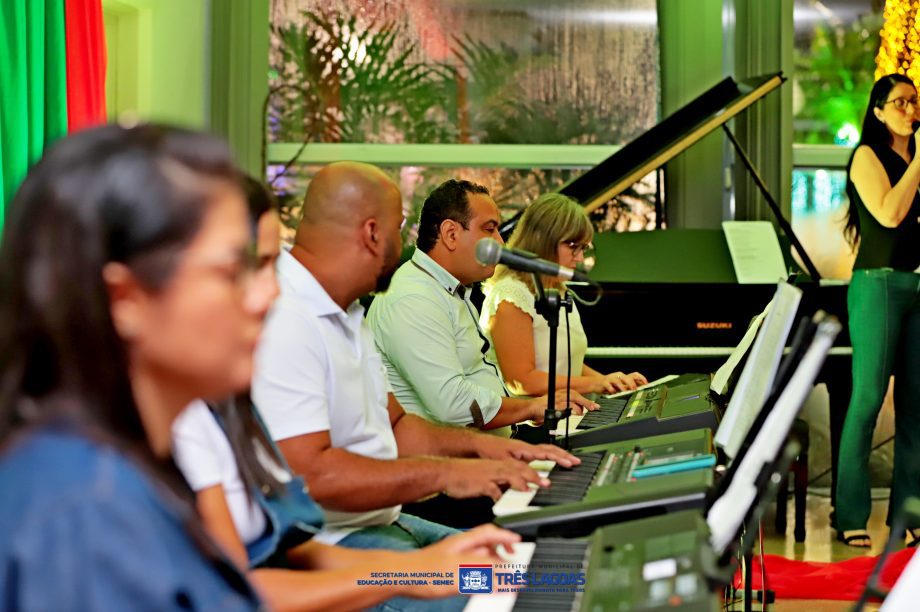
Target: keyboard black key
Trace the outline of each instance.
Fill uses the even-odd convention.
[[[582,419],[576,429],[588,429],[617,422],[620,418],[626,406],[630,396],[622,396],[624,397],[608,398],[602,397],[597,399],[597,403],[601,406],[598,410],[587,413]]]
[[[572,468],[565,468],[557,465],[552,469],[549,475],[552,485],[548,488],[540,489],[534,497],[530,504],[537,506],[545,506],[580,501],[588,490],[605,455],[603,451],[580,454],[581,464]]]
[[[557,538],[542,538],[537,541],[535,550],[528,567],[528,573],[558,572],[573,573],[586,571],[586,559],[588,555],[588,541]],[[555,612],[572,609],[578,595],[573,584],[571,589],[558,589],[559,593],[548,589],[535,588],[518,594],[513,611],[540,611],[545,610]]]

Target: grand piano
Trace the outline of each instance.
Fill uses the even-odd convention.
[[[579,309],[591,345],[587,359],[601,371],[640,370],[651,379],[670,373],[715,371],[741,338],[750,320],[765,307],[776,285],[738,284],[723,231],[700,229],[663,229],[630,233],[607,232],[595,234],[596,262],[590,276],[602,286],[599,304]],[[790,281],[806,290],[800,314],[810,316],[818,307],[846,321],[846,285],[823,280],[749,158],[728,127],[728,121],[783,84],[785,79],[780,72],[742,81],[726,78],[594,167],[561,188],[560,192],[582,203],[590,213],[684,151],[712,131],[722,128],[775,216],[788,269],[793,270]],[[832,467],[836,468],[840,434],[850,394],[850,351],[848,333],[840,334],[819,379],[827,384],[830,397]],[[509,235],[520,215],[503,224],[502,234]],[[794,249],[805,269],[799,270],[791,254]]]

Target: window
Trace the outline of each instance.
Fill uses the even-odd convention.
[[[659,109],[658,38],[655,0],[584,0],[562,3],[547,0],[495,4],[474,0],[379,0],[371,3],[348,0],[272,0],[272,33],[267,162],[277,190],[298,198],[314,170],[309,164],[359,158],[389,168],[403,187],[410,220],[430,187],[452,175],[480,180],[491,188],[507,216],[545,191],[554,190],[657,122]],[[654,208],[648,201],[656,189],[638,183],[633,193],[600,215],[619,229],[654,226]],[[404,148],[426,145],[438,148],[428,153],[443,161],[437,165],[393,162]],[[517,146],[515,163],[490,165],[483,158],[497,158],[507,146]],[[581,148],[603,147],[588,164]],[[301,156],[297,145],[304,142],[309,154]]]
[[[792,223],[794,230],[821,273],[828,278],[850,278],[854,256],[842,236],[843,223],[848,205],[845,189],[845,166],[852,148],[858,140],[863,116],[874,79],[875,59],[878,52],[884,0],[795,0],[794,9],[795,34],[794,47],[796,71],[793,80],[794,165],[792,191]]]
[[[844,169],[806,168],[796,168],[793,173],[792,192],[792,221],[793,229],[823,277],[842,279],[849,278],[855,257],[845,240],[842,232],[848,201],[845,191],[846,174]]]
[[[874,81],[875,59],[879,49],[879,34],[883,23],[882,12],[883,0],[796,0],[794,7],[795,34],[794,38],[795,72],[793,83],[794,138],[796,143],[813,144],[833,144],[851,146],[857,141],[870,90]]]

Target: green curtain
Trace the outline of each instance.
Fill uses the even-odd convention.
[[[2,200],[0,204],[0,229],[9,202],[31,165],[39,159],[46,146],[67,133],[66,53],[64,0],[1,0],[0,5],[0,83],[0,181],[2,185]]]

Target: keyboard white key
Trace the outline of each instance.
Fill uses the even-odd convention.
[[[530,506],[530,502],[534,497],[539,489],[537,485],[529,484],[530,491],[519,491],[512,489],[507,490],[498,501],[493,506],[493,512],[497,518],[499,517],[537,509],[536,507]],[[530,462],[530,467],[537,471],[541,476],[546,477],[555,465],[555,462],[547,460],[539,460]]]
[[[494,593],[473,595],[465,607],[463,612],[511,612],[517,597],[517,593]],[[521,542],[514,545],[511,555],[500,548],[499,555],[504,561],[494,564],[495,568],[505,564],[516,566],[521,565],[528,565],[534,553],[536,544],[532,542]]]

